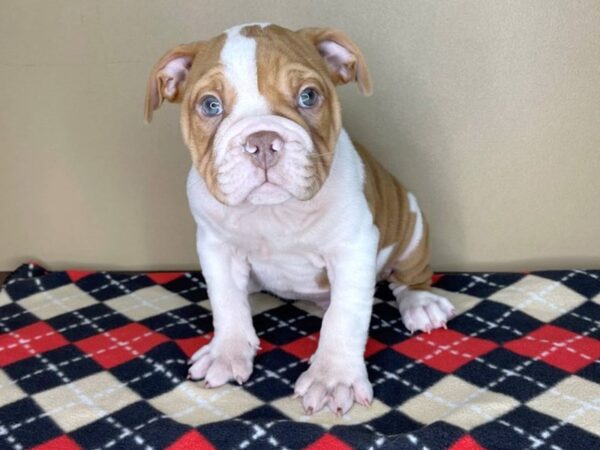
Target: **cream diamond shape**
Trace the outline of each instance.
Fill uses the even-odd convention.
[[[314,302],[308,301],[300,300],[294,302],[294,306],[299,309],[313,316],[321,318],[324,316],[325,310],[322,306]]]
[[[260,292],[249,295],[249,300],[252,315],[257,315],[261,313],[275,308],[280,306],[284,304],[284,302],[267,293]],[[212,311],[212,309],[209,298],[198,303],[198,305],[207,310]]]
[[[275,308],[280,306],[284,304],[282,301],[266,293],[261,293],[252,294],[249,299],[251,307],[252,315],[256,315],[261,313]]]
[[[445,377],[433,386],[400,406],[398,409],[412,418],[424,424],[429,424],[442,419],[447,422],[469,430],[484,423],[488,422],[510,411],[520,403],[510,397],[487,390],[483,390],[464,381],[457,377],[451,375]]]
[[[80,289],[74,284],[68,284],[52,290],[45,291],[37,293],[19,301],[19,305],[23,307],[41,319],[46,320],[64,313],[70,312],[98,303],[95,299]]]
[[[135,291],[129,294],[124,295],[105,302],[106,305],[135,321],[139,321],[158,314],[189,305],[191,303],[177,294],[157,285]]]
[[[586,298],[560,283],[533,275],[528,275],[514,284],[496,292],[489,298],[491,299],[517,309],[544,322],[549,322],[580,305],[586,301]]]
[[[12,301],[4,289],[1,289],[0,292],[0,306],[3,306],[12,303]]]
[[[0,370],[0,407],[13,402],[22,398],[26,397],[26,395],[14,381],[9,377],[8,377],[4,371]]]
[[[187,381],[166,393],[154,398],[148,401],[153,406],[172,419],[184,424],[195,426],[236,417],[263,404],[262,402],[240,387],[227,384],[215,389],[205,389],[200,387],[202,383]]]
[[[456,309],[457,315],[465,312],[471,309],[481,302],[483,299],[462,293],[448,291],[441,289],[433,287],[432,292],[443,297],[447,298],[453,305]]]
[[[576,425],[583,429],[594,433],[600,437],[600,390],[597,385],[587,380],[577,376],[571,376],[528,402],[527,406],[535,410],[540,412]]]
[[[388,412],[391,408],[378,400],[374,399],[370,407],[366,407],[356,404],[341,418],[332,413],[326,406],[317,413],[309,416],[305,414],[301,399],[295,398],[291,396],[287,396],[270,403],[270,404],[295,421],[299,422],[314,423],[324,427],[328,429],[336,425],[348,425],[364,423],[379,417]]]
[[[108,372],[102,372],[65,385],[60,386],[34,395],[33,398],[52,419],[56,421],[64,431],[69,432],[83,426],[112,413],[139,400],[138,396]]]

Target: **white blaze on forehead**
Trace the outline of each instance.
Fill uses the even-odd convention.
[[[235,91],[236,97],[236,102],[230,114],[232,120],[252,115],[268,114],[270,110],[267,100],[259,93],[257,79],[256,42],[254,38],[243,36],[240,31],[247,25],[243,25],[227,30],[227,38],[220,55],[220,59],[223,66],[226,78]]]

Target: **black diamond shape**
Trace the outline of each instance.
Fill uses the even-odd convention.
[[[300,449],[305,448],[313,442],[320,438],[324,433],[324,429],[315,424],[290,421],[279,421],[268,428],[268,432],[279,441],[281,445],[291,449]],[[257,448],[263,449],[271,447],[263,441],[262,446]]]
[[[276,345],[285,345],[317,330],[319,328],[315,326],[316,321],[301,321],[307,313],[290,304],[285,304],[281,306],[254,316],[253,320],[258,336]],[[301,327],[306,325],[307,329]]]
[[[30,325],[39,321],[39,319],[24,308],[15,303],[10,303],[10,304],[0,307],[0,322],[3,326],[3,331],[9,332]]]
[[[419,444],[423,447],[435,449],[436,448],[450,448],[451,444],[455,442],[462,437],[465,433],[461,428],[447,423],[443,421],[437,421],[419,430],[413,435],[417,436]],[[410,448],[415,448],[411,442]]]
[[[284,378],[293,384],[301,374],[308,368],[308,364],[300,362],[299,358],[296,357],[278,348],[276,348],[268,352],[258,355],[255,359],[255,365],[260,366],[261,367],[260,371],[270,371],[275,373],[279,376]],[[256,376],[253,373],[251,380]]]
[[[49,272],[45,268],[34,263],[24,263],[15,269],[9,276],[6,280],[21,279],[29,279],[42,276],[47,274]]]
[[[533,361],[502,348],[498,348],[482,356],[483,362],[473,360],[456,371],[455,375],[469,382],[481,387],[487,387],[492,390],[514,398],[523,403],[540,394],[545,390],[553,386],[569,375],[561,371],[539,361]]]
[[[595,322],[600,322],[600,306],[591,301],[587,301],[570,312],[563,315],[555,319],[551,324],[574,332],[580,334],[600,339],[600,331]]]
[[[335,425],[330,429],[329,433],[339,439],[348,444],[353,448],[375,448],[375,442],[381,437],[370,430],[363,425]],[[354,408],[360,407],[355,405]]]
[[[19,444],[23,448],[30,448],[61,435],[62,433],[60,429],[31,398],[25,398],[3,406],[0,409],[0,423],[3,429],[7,431],[9,435],[1,436],[3,445],[9,436],[14,440],[14,444]]]
[[[293,384],[295,380],[287,380],[287,373],[280,373],[266,369],[260,364],[255,362],[253,373],[248,383],[244,385],[244,389],[252,394],[264,402],[270,402],[279,398],[289,396],[293,394]],[[292,384],[288,384],[282,380],[282,378],[289,382]]]
[[[192,272],[162,285],[166,289],[177,294],[190,301],[194,302],[198,302],[208,299],[208,294],[205,285],[205,281],[199,272]]]
[[[153,330],[161,333],[172,339],[183,339],[195,337],[205,334],[213,330],[213,318],[211,312],[195,304],[185,306],[171,311],[147,318],[140,322],[144,325]]]
[[[423,364],[419,364],[391,349],[384,349],[367,359],[367,369],[373,385],[375,397],[391,406],[396,406],[419,394],[443,378],[444,374]]]
[[[591,364],[580,370],[577,374],[579,376],[587,379],[595,383],[600,384],[600,364],[596,363],[595,364]]]
[[[402,323],[399,311],[394,303],[379,303],[374,305],[371,320],[369,335],[380,342],[390,346],[398,343],[408,338],[410,335]]]
[[[120,327],[133,322],[121,314],[103,304],[98,303],[73,312],[66,313],[47,320],[47,322],[69,340],[73,342],[92,336],[96,335],[102,332]]]
[[[512,273],[471,273],[467,274],[448,274],[440,278],[435,287],[452,292],[458,292],[481,298],[488,298],[496,292],[510,285],[515,283],[524,277],[524,274]]]
[[[423,425],[404,414],[395,410],[393,410],[369,422],[372,427],[380,433],[386,435],[391,435],[411,432],[420,429]]]
[[[185,355],[174,342],[168,342],[160,345],[147,352],[144,358],[137,358],[115,367],[110,370],[113,375],[145,399],[150,399],[171,390],[184,381],[188,370]]]
[[[13,281],[8,280],[5,288],[9,297],[16,301],[21,300],[27,297],[41,292],[50,291],[54,289],[71,283],[70,279],[65,272],[47,272],[38,277],[19,280],[12,278]]]
[[[589,299],[595,297],[600,291],[600,282],[599,275],[594,271],[585,271],[543,271],[533,272],[534,275],[560,282],[574,291]]]
[[[171,443],[175,441],[187,432],[190,428],[169,418],[165,418],[162,413],[154,408],[147,402],[139,401],[116,412],[107,417],[102,418],[71,433],[74,440],[83,448],[102,448],[111,442],[110,448],[119,449],[129,449],[139,447],[142,442],[154,448],[165,448]],[[125,434],[123,428],[127,428],[131,432]]]
[[[89,275],[77,281],[75,284],[89,295],[100,301],[104,301],[125,295],[138,290],[156,284],[142,274],[126,274],[118,273],[98,272]]]
[[[16,362],[4,368],[11,378],[16,381],[20,388],[30,395],[65,384],[65,380],[72,382],[103,370],[101,366],[74,346],[68,345],[44,353],[43,358],[30,358]]]
[[[471,435],[486,448],[506,448],[508,443],[511,448],[529,448],[536,444],[535,440],[540,433],[558,422],[556,419],[537,412],[525,406],[522,405],[495,420],[479,426],[472,430]],[[527,432],[521,433],[514,428],[516,427]]]
[[[452,328],[466,335],[470,335],[499,343],[503,343],[520,337],[527,334],[541,326],[542,322],[520,311],[514,310],[503,304],[490,300],[486,300],[481,302],[471,309],[455,318],[451,322]]]
[[[598,437],[574,425],[568,423],[561,426],[546,439],[547,444],[556,446],[553,448],[558,448],[578,450],[587,450],[595,448],[598,448],[599,441]]]
[[[381,282],[376,285],[374,296],[375,297],[386,302],[395,302],[395,298],[392,291],[390,289],[389,283],[385,282]]]
[[[239,421],[231,420],[216,422],[199,426],[197,430],[217,448],[229,449],[238,448],[240,444],[246,440],[251,441],[252,436],[257,432],[250,424]],[[263,446],[266,443],[262,441]]]

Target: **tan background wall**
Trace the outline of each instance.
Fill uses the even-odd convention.
[[[418,196],[433,228],[434,267],[439,270],[544,268],[600,265],[600,1],[544,1],[297,1],[1,0],[0,11],[0,270],[10,269],[25,259],[36,259],[55,269],[66,267],[113,268],[196,268],[193,221],[187,209],[184,186],[190,158],[180,140],[177,107],[168,106],[159,111],[150,127],[141,123],[145,81],[150,67],[160,55],[174,44],[209,37],[238,22],[269,21],[294,28],[328,24],[347,31],[365,52],[374,79],[375,95],[363,99],[354,88],[341,88],[345,124],[353,136],[364,143]]]

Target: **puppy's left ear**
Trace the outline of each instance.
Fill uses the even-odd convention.
[[[297,31],[302,36],[309,40],[316,48],[326,63],[332,80],[336,84],[345,84],[352,81],[357,81],[360,92],[369,96],[372,92],[372,87],[371,80],[363,54],[360,50],[349,37],[339,30],[331,28],[305,28]]]
[[[158,61],[154,66],[151,72],[147,83],[144,115],[146,124],[151,121],[154,110],[158,109],[165,99],[171,102],[181,102],[185,88],[185,83],[190,69],[199,47],[200,42],[180,45],[170,50],[162,57]]]

